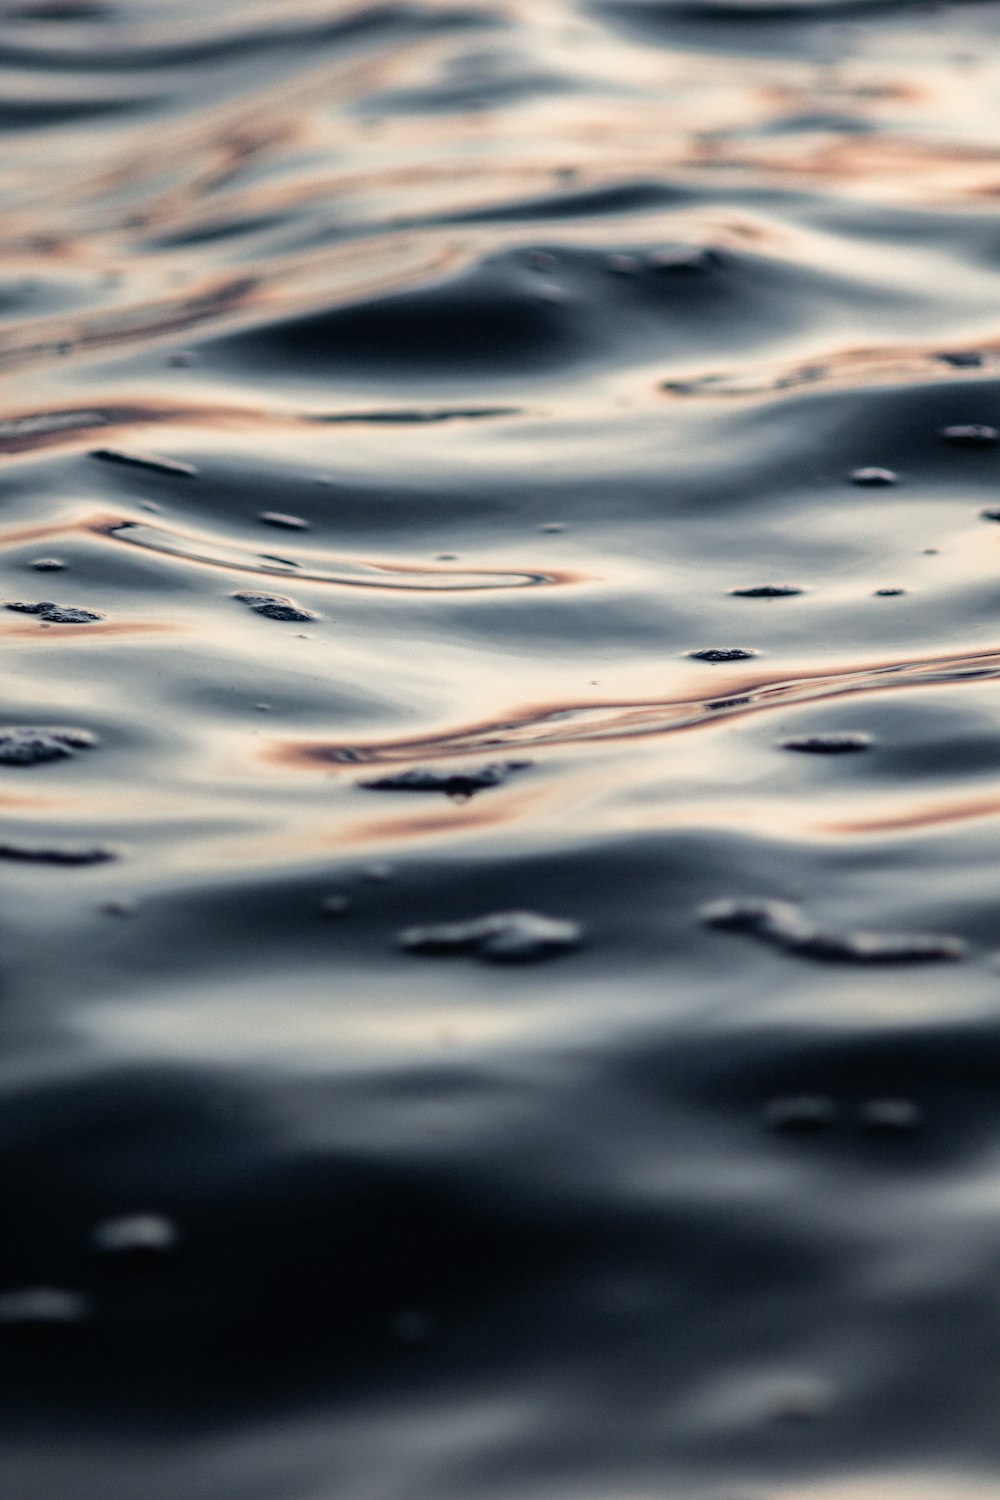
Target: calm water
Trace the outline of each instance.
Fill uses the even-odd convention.
[[[429,0],[371,6],[363,0],[6,0],[0,7],[0,605],[5,670],[0,728],[0,1161],[0,1493],[11,1500],[992,1500],[1000,1483],[1000,577],[1000,2],[926,7],[883,0]]]

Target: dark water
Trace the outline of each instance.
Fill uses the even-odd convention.
[[[0,7],[0,335],[4,696],[0,734],[0,1159],[0,1495],[30,1500],[988,1500],[1000,1483],[1000,707],[1000,401],[1000,3],[921,6],[882,0],[437,0],[371,6],[363,0],[9,0]]]

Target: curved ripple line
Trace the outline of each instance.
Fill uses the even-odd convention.
[[[259,554],[213,537],[198,536],[130,520],[93,523],[91,531],[128,545],[205,566],[269,576],[292,577],[299,581],[353,587],[416,592],[469,592],[558,585],[580,580],[569,573],[493,570],[457,571],[414,564],[388,563],[338,556],[330,567],[317,567],[310,557],[282,559]]]
[[[727,695],[701,699],[649,700],[627,703],[548,705],[510,714],[502,719],[421,738],[355,744],[287,742],[278,750],[279,759],[292,763],[395,763],[431,757],[458,756],[525,746],[552,746],[656,736],[699,727],[773,708],[895,688],[953,685],[961,681],[1000,678],[1000,649],[960,655],[920,659],[797,677],[735,684]]]

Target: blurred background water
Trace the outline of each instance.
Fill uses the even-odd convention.
[[[5,667],[0,735],[0,1419],[0,1491],[15,1500],[993,1500],[1000,1480],[1000,880],[999,581],[1000,5],[851,0],[280,0],[6,0],[0,7],[0,623]]]

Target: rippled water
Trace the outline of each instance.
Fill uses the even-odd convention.
[[[925,7],[888,0],[279,0],[6,0],[0,7],[0,335],[4,701],[0,718],[3,1234],[0,1238],[0,1492],[20,1500],[993,1500],[1000,1480],[1000,957],[1000,582],[1000,217],[1000,2]]]

